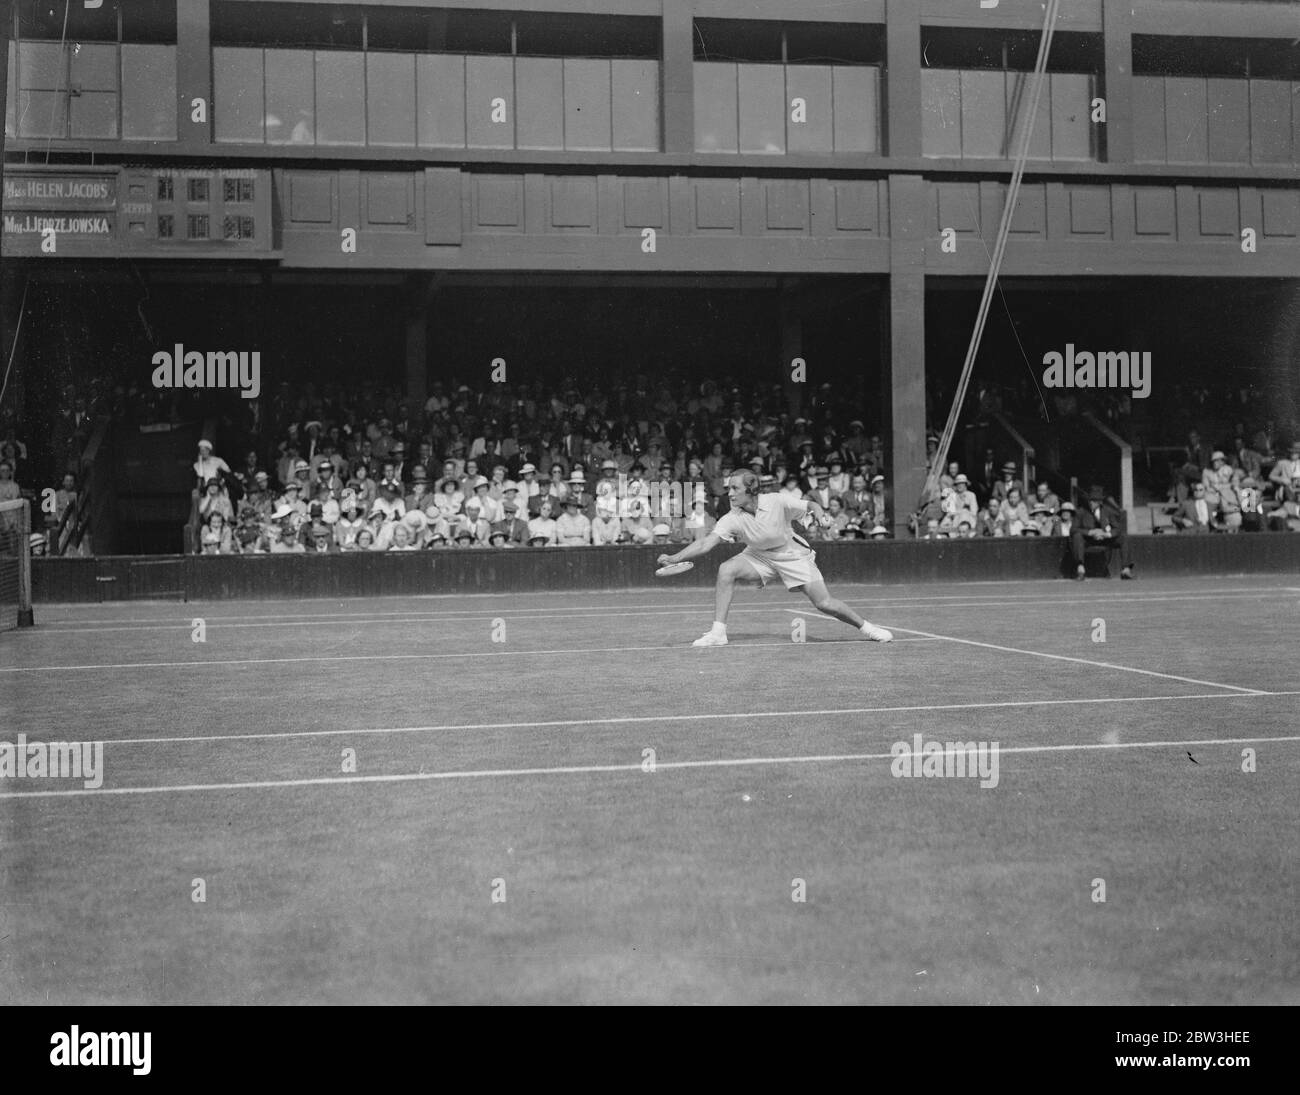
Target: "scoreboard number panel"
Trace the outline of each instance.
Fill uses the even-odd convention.
[[[271,203],[272,173],[267,169],[210,167],[178,168],[126,165],[109,170],[95,169],[15,167],[4,174],[2,254],[6,257],[51,254],[40,245],[52,229],[58,242],[56,256],[78,258],[126,255],[211,258],[266,257],[273,251]]]

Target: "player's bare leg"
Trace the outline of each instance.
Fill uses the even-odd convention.
[[[814,581],[799,587],[818,611],[837,619],[855,628],[874,641],[885,642],[891,641],[893,637],[889,631],[872,625],[848,606],[830,595],[824,581]]]
[[[727,644],[726,622],[736,583],[757,583],[759,578],[755,571],[737,555],[723,563],[719,568],[715,589],[715,621],[711,630],[692,644],[698,646],[718,646]]]

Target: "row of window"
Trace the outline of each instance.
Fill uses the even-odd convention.
[[[542,58],[221,48],[214,48],[214,131],[217,142],[403,147],[623,151],[654,151],[660,148],[658,63],[639,59]]]
[[[426,148],[652,151],[661,149],[659,65],[651,60],[216,48],[213,52],[215,138],[218,142]],[[877,153],[881,146],[880,69],[874,65],[695,63],[695,148],[705,153]],[[165,44],[10,42],[6,134],[24,138],[176,140],[176,48]],[[1300,163],[1300,81],[1233,77],[1137,76],[1133,78],[1135,150],[1138,162],[1274,164]],[[1029,90],[1028,72],[927,68],[922,70],[922,152],[928,157],[1006,159],[1016,148],[1012,125]],[[1101,89],[1094,74],[1050,72],[1029,146],[1032,159],[1058,161],[1099,161],[1102,127],[1092,120]]]
[[[1027,110],[1032,78],[1030,73],[987,70],[951,71],[926,69],[922,73],[922,151],[926,157],[1005,159],[1015,155],[1021,133],[1016,121]],[[1098,135],[1100,128],[1092,122],[1092,103],[1097,94],[1097,78],[1091,74],[1049,73],[1040,96],[1029,146],[1030,158],[1057,161],[1083,161],[1099,159]]]

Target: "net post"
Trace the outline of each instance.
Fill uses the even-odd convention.
[[[18,605],[17,622],[19,628],[34,627],[34,616],[32,604],[30,533],[31,535],[30,503],[24,500],[20,512],[19,524],[20,528],[18,559]]]

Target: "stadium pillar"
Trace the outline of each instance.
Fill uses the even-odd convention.
[[[694,59],[694,0],[663,0],[662,83],[662,110],[664,149],[666,153],[690,153],[694,151],[694,117],[693,94]]]
[[[920,157],[922,153],[920,120],[922,115],[921,76],[919,65],[921,53],[921,21],[919,0],[887,0],[887,16],[885,92],[885,108],[887,112],[887,154],[896,157]]]
[[[430,276],[414,276],[409,281],[406,290],[405,355],[406,359],[406,394],[408,403],[422,409],[428,397],[428,341],[427,334],[429,313],[434,303],[436,292],[436,280]]]
[[[888,396],[890,435],[887,482],[892,498],[893,534],[900,538],[906,535],[907,519],[919,500],[926,476],[925,299],[925,179],[916,175],[891,175],[889,182],[890,232],[890,275],[887,335],[889,369]]]
[[[183,82],[178,88],[177,117],[178,147],[183,148],[188,145],[198,148],[210,148],[212,133],[212,64],[210,18],[210,0],[177,0],[177,43],[176,70]],[[205,106],[203,121],[194,122],[194,99],[203,99]]]
[[[1134,152],[1133,138],[1132,49],[1133,7],[1131,0],[1103,0],[1104,84],[1097,94],[1104,96],[1106,107],[1106,123],[1101,129],[1105,140],[1104,159],[1108,162],[1132,163]]]

